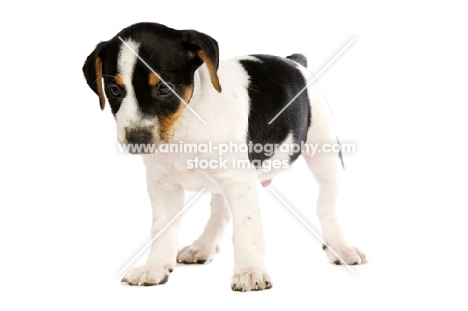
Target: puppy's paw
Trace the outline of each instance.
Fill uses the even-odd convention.
[[[168,281],[169,275],[173,269],[167,266],[162,266],[144,265],[135,267],[128,271],[122,281],[128,283],[129,285],[142,286],[151,286],[155,285],[164,284]]]
[[[326,253],[330,261],[335,264],[338,265],[344,264],[353,265],[363,264],[367,262],[366,256],[360,249],[356,247],[352,247],[345,244],[341,244],[323,244],[322,248]]]
[[[254,291],[268,289],[272,287],[273,285],[271,280],[267,273],[260,270],[252,269],[241,271],[234,273],[231,282],[231,289],[235,291]]]
[[[177,262],[181,263],[190,264],[203,264],[212,260],[217,252],[219,252],[218,247],[211,247],[203,245],[198,245],[194,244],[183,248],[178,252],[177,258]]]

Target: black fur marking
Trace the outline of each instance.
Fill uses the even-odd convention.
[[[132,36],[132,39],[138,42],[145,42],[139,46],[138,55],[166,82],[174,86],[174,90],[182,97],[185,89],[193,84],[194,73],[196,69],[191,62],[189,54],[182,44],[182,38],[180,34],[176,32],[175,38],[162,36],[159,32],[153,31],[154,32],[139,33],[137,37]],[[172,93],[166,97],[161,98],[157,96],[156,87],[148,84],[148,76],[152,72],[142,61],[138,60],[135,66],[132,79],[132,82],[140,110],[144,116],[151,117],[162,117],[170,115],[176,112],[183,103]]]
[[[108,99],[113,114],[117,114],[122,101],[111,97],[108,90],[108,84],[114,83],[114,79],[117,74],[117,58],[122,44],[120,36],[124,41],[130,39],[140,44],[138,53],[145,62],[167,82],[175,85],[175,90],[181,97],[187,88],[193,85],[194,72],[203,62],[194,51],[203,50],[216,68],[219,63],[217,42],[207,35],[193,30],[176,30],[157,23],[138,23],[125,28],[109,41],[101,42],[88,57],[83,67],[83,72],[89,86],[97,93],[96,84],[95,61],[98,56],[102,59],[102,73],[104,80],[104,90]],[[151,70],[138,59],[133,73],[132,82],[140,109],[143,115],[149,117],[170,115],[176,111],[181,103],[179,99],[174,95],[163,98],[156,97],[152,86],[148,84],[148,76]]]
[[[121,100],[116,100],[109,94],[108,85],[113,84],[117,70],[117,57],[120,46],[120,44],[114,40],[104,42],[100,42],[95,49],[87,58],[83,67],[83,72],[88,84],[93,91],[97,94],[97,86],[96,67],[95,62],[98,57],[102,59],[102,76],[104,80],[104,92],[107,97],[113,114],[117,113],[118,109],[120,108]]]
[[[341,265],[341,264],[340,260],[335,260],[334,263],[336,265]]]
[[[248,93],[250,100],[250,109],[247,141],[256,144],[281,144],[291,131],[295,143],[299,144],[306,141],[308,128],[311,122],[311,112],[307,92],[303,92],[271,125],[267,123],[297,95],[306,84],[306,80],[297,68],[297,64],[290,59],[267,55],[251,55],[259,60],[244,59],[239,61],[247,72],[250,78]],[[252,151],[249,155],[250,161],[257,160],[263,161],[270,158],[262,152],[258,153]],[[291,163],[299,156],[300,151],[290,156]]]
[[[322,244],[322,249],[325,250],[327,249],[327,245],[326,244]]]

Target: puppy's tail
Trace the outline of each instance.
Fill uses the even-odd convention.
[[[291,55],[286,57],[287,58],[292,60],[307,68],[307,59],[305,55],[297,53]]]

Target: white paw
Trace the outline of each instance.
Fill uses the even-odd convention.
[[[129,285],[144,286],[150,286],[154,285],[163,284],[167,282],[169,277],[169,273],[173,272],[173,268],[168,266],[162,266],[144,265],[135,267],[128,271],[122,281],[128,283]]]
[[[353,265],[363,264],[367,262],[366,255],[356,247],[352,247],[345,244],[323,244],[322,248],[326,253],[330,261],[335,264],[338,265],[344,264]]]
[[[211,247],[203,245],[198,245],[194,244],[183,248],[178,252],[177,258],[177,262],[181,263],[190,264],[196,263],[198,264],[202,264],[210,261],[214,258],[215,254],[219,252],[219,247]]]
[[[261,270],[252,269],[248,270],[240,271],[234,274],[231,281],[231,289],[235,291],[250,291],[250,290],[254,291],[268,289],[273,286],[272,282],[269,276],[265,272],[261,272]]]

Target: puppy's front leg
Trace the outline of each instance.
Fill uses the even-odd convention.
[[[238,291],[261,290],[271,288],[272,284],[271,280],[267,273],[264,263],[264,246],[263,233],[254,175],[249,172],[238,172],[240,176],[233,180],[231,175],[222,186],[223,191],[228,201],[231,208],[233,220],[234,269],[231,285],[232,289]]]
[[[180,218],[178,218],[163,232],[153,241],[150,253],[145,265],[136,267],[130,270],[126,275],[122,281],[131,285],[148,286],[167,283],[169,275],[175,267],[178,244],[178,239],[180,223]],[[184,197],[184,192],[180,185],[170,181],[165,181],[159,180],[152,176],[150,172],[147,172],[147,184],[153,212],[152,234],[153,239],[164,228],[183,207]]]

